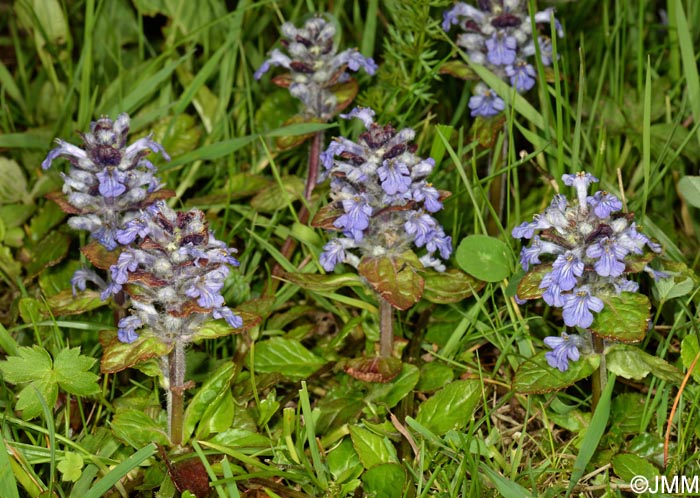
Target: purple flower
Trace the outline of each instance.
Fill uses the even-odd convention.
[[[233,311],[227,307],[223,306],[212,311],[212,318],[219,319],[223,318],[232,328],[241,328],[243,325],[243,321],[241,317],[233,313]]]
[[[107,285],[105,281],[93,271],[85,268],[76,270],[70,281],[73,295],[74,297],[76,294],[76,289],[82,291],[86,291],[86,284],[88,281],[96,284],[100,289],[104,289]]]
[[[143,325],[142,321],[138,316],[131,315],[121,319],[118,324],[118,338],[121,342],[129,344],[134,342],[140,337],[136,334],[135,330]]]
[[[363,232],[369,225],[369,219],[373,212],[372,208],[364,197],[360,196],[356,196],[352,198],[343,200],[342,203],[345,214],[337,218],[334,223],[335,227],[343,229],[346,234],[351,234],[354,239],[359,240],[363,239]]]
[[[499,66],[504,66],[512,64],[515,62],[517,54],[517,41],[515,37],[511,36],[500,36],[495,32],[492,37],[486,40],[485,44],[487,48],[487,60],[492,64]]]
[[[591,311],[599,312],[603,310],[604,304],[600,298],[594,296],[584,287],[573,290],[575,291],[571,294],[567,295],[563,307],[563,317],[566,325],[572,327],[577,326],[583,328],[588,328],[593,322],[594,317]]]
[[[377,173],[381,182],[381,185],[385,192],[390,195],[401,194],[407,191],[412,182],[408,166],[398,161],[393,161],[385,160],[381,166],[377,169]]]
[[[581,346],[582,340],[579,336],[574,334],[570,335],[564,332],[560,337],[552,336],[544,338],[544,343],[554,350],[545,354],[548,364],[552,367],[564,372],[568,369],[568,364],[569,360],[574,361],[578,361],[580,357],[579,347]]]
[[[536,82],[535,78],[536,74],[535,70],[533,66],[523,61],[519,61],[514,64],[506,66],[505,70],[506,74],[510,79],[511,85],[516,88],[518,92],[524,92],[529,90],[534,86]]]
[[[338,55],[339,61],[345,61],[348,67],[351,71],[356,72],[363,68],[367,74],[374,75],[378,67],[378,66],[371,57],[366,57],[361,54],[355,49],[349,49]]]
[[[116,238],[119,243],[123,245],[131,244],[138,236],[144,238],[147,234],[147,225],[143,219],[135,218],[126,223],[123,229],[117,230],[116,234]]]
[[[613,239],[608,237],[605,237],[596,244],[589,246],[586,252],[586,256],[591,258],[598,259],[594,266],[596,273],[601,276],[606,277],[616,277],[622,275],[625,269],[624,257],[628,254],[627,250]]]
[[[113,281],[119,284],[125,284],[128,280],[128,272],[134,272],[138,266],[138,262],[133,251],[128,249],[120,254],[116,264],[111,266],[111,273]]]
[[[443,259],[448,259],[452,251],[452,240],[450,236],[446,236],[442,228],[437,226],[437,229],[431,233],[433,234],[426,243],[426,248],[430,254],[438,250]]]
[[[289,69],[292,61],[289,57],[284,54],[278,49],[275,49],[270,52],[268,59],[264,61],[262,65],[258,68],[254,74],[254,78],[259,81],[263,74],[270,70],[272,66],[281,66]]]
[[[497,115],[505,109],[505,103],[495,92],[484,85],[478,84],[476,87],[476,95],[473,95],[470,99],[468,105],[471,110],[471,116],[493,117]]]
[[[115,282],[112,282],[101,292],[100,296],[101,300],[106,301],[110,296],[118,294],[122,289],[122,285]]]
[[[223,307],[224,300],[220,293],[223,286],[225,275],[223,272],[214,270],[203,277],[198,277],[185,291],[185,295],[192,298],[197,298],[198,305],[204,308],[211,309]]]
[[[463,17],[474,20],[481,23],[485,18],[485,14],[481,11],[472,6],[459,1],[450,9],[443,12],[443,18],[442,27],[444,31],[449,31],[452,25],[456,25],[459,24],[459,17]]]
[[[575,174],[564,174],[562,177],[564,184],[568,186],[573,186],[576,190],[579,203],[579,208],[585,212],[586,210],[587,191],[590,184],[599,182],[599,180],[591,174],[583,171]]]
[[[366,107],[354,107],[349,113],[345,114],[340,114],[340,118],[349,119],[356,118],[362,121],[366,129],[370,129],[374,121],[375,112],[373,109]]]
[[[336,265],[343,262],[346,258],[345,247],[338,238],[330,240],[323,248],[323,251],[319,258],[321,264],[324,269],[329,272],[333,271]]]
[[[423,247],[432,238],[437,226],[437,222],[434,218],[427,214],[420,214],[417,212],[408,219],[404,225],[405,232],[414,237],[414,242],[417,247]]]
[[[418,202],[423,202],[425,210],[431,213],[435,213],[443,208],[443,204],[439,201],[440,195],[438,190],[433,187],[431,183],[424,183],[413,189],[411,197]]]
[[[577,283],[577,278],[582,276],[585,266],[582,260],[571,251],[568,251],[564,254],[559,255],[553,263],[551,277],[553,282],[556,282],[563,291],[568,291],[574,288]]]
[[[602,219],[608,218],[611,213],[621,210],[623,206],[621,201],[617,199],[614,195],[604,191],[598,191],[593,196],[589,196],[587,199],[588,204],[593,208],[595,215]]]
[[[551,306],[562,307],[565,303],[565,295],[562,294],[562,290],[558,283],[552,281],[551,272],[545,275],[539,287],[545,289],[542,296],[544,301]]]

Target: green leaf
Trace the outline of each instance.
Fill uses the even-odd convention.
[[[340,288],[348,286],[365,286],[358,275],[352,273],[340,274],[331,274],[325,275],[302,273],[283,273],[282,279],[295,284],[304,289],[316,292],[334,291]]]
[[[358,267],[358,271],[369,283],[376,292],[393,306],[401,310],[407,309],[416,303],[423,295],[424,281],[418,271],[422,266],[413,253],[408,252],[394,258],[384,256],[380,257],[374,257],[366,256],[362,258]]]
[[[224,337],[234,334],[239,334],[259,324],[263,319],[258,315],[237,309],[231,310],[243,320],[243,325],[238,328],[233,328],[224,319],[214,320],[209,320],[203,324],[193,335],[193,342],[209,339]]]
[[[173,117],[169,117],[162,120],[151,128],[155,140],[162,145],[171,157],[178,157],[190,152],[196,147],[202,133],[201,129],[196,125],[196,121],[194,117],[184,113]]]
[[[15,407],[16,410],[21,412],[22,418],[26,420],[32,419],[42,414],[43,410],[42,402],[39,396],[43,399],[45,404],[49,407],[55,406],[58,398],[58,388],[55,382],[50,378],[40,378],[32,382],[21,390],[18,396],[18,401]]]
[[[362,475],[363,487],[366,496],[370,496],[378,498],[399,498],[403,497],[407,479],[406,472],[402,466],[396,463],[387,463],[374,466]]]
[[[187,442],[194,429],[201,420],[208,420],[202,416],[213,407],[215,409],[230,392],[231,383],[235,374],[235,365],[231,362],[226,362],[211,374],[206,382],[201,387],[189,403],[184,415],[183,444]],[[228,421],[228,426],[230,426],[233,416],[231,412],[231,420]]]
[[[313,354],[298,341],[279,337],[274,337],[256,344],[254,370],[258,373],[279,373],[292,378],[307,378],[326,363],[324,359]],[[251,368],[249,362],[247,367]]]
[[[436,434],[441,435],[452,429],[459,429],[464,427],[472,418],[482,395],[482,383],[477,380],[460,380],[446,386],[420,405],[416,418],[417,422]]]
[[[138,448],[150,443],[155,443],[165,446],[169,446],[170,442],[165,428],[157,423],[145,413],[143,411],[132,409],[117,411],[111,422],[111,427],[116,437],[124,441],[135,448]]]
[[[17,162],[11,159],[0,157],[0,204],[8,204],[20,202],[26,202],[30,201],[27,189],[27,183],[24,172]]]
[[[662,278],[654,282],[655,288],[658,294],[658,299],[663,302],[686,295],[693,291],[696,287],[693,277],[681,275],[673,278]]]
[[[678,384],[682,381],[683,376],[676,368],[661,358],[651,355],[636,347],[624,344],[615,344],[606,350],[607,369],[619,376],[629,379],[640,380],[644,378],[650,373],[652,373],[659,378],[666,381]]]
[[[439,272],[432,270],[426,270],[423,275],[424,283],[424,292],[423,297],[428,301],[439,304],[446,304],[458,302],[471,296],[486,284],[457,269],[449,269],[443,272]]]
[[[282,178],[283,186],[276,183],[264,188],[255,195],[250,203],[255,210],[262,213],[273,213],[283,208],[290,203],[303,197],[304,187],[304,181],[298,177],[294,176],[287,176]]]
[[[8,498],[19,498],[19,493],[16,480],[12,468],[9,456],[8,446],[1,432],[0,434],[0,496]]]
[[[345,438],[340,444],[329,452],[327,458],[327,462],[330,473],[338,483],[343,483],[356,478],[362,473],[363,468],[357,453],[350,438]]]
[[[58,470],[63,474],[62,481],[67,481],[76,482],[82,476],[82,468],[84,464],[83,458],[79,454],[72,452],[66,452],[64,458],[60,460],[57,466]]]
[[[379,384],[374,384],[366,396],[364,401],[371,402],[378,402],[390,409],[397,405],[417,384],[420,374],[418,367],[407,363],[404,363],[400,374],[389,383]]]
[[[681,344],[681,357],[684,368],[689,368],[700,354],[700,346],[698,343],[698,339],[697,335],[688,335],[683,340]],[[696,381],[696,382],[700,382],[700,359],[695,364],[692,374]]]
[[[19,347],[17,356],[9,356],[6,361],[0,362],[0,371],[2,371],[6,381],[15,384],[29,382],[41,377],[41,372],[51,371],[52,365],[52,359],[48,352],[43,348],[35,344],[32,348],[26,347]]]
[[[601,337],[619,342],[632,343],[643,340],[647,330],[650,317],[651,304],[645,295],[637,293],[624,292],[619,295],[601,296],[605,306],[601,312],[594,315],[594,321],[590,328],[592,332]]]
[[[353,446],[363,466],[367,469],[369,469],[377,465],[388,463],[399,463],[395,448],[391,442],[385,437],[380,436],[360,426],[354,425],[349,427],[351,437]]]
[[[151,358],[160,357],[168,354],[172,347],[168,345],[148,331],[141,331],[139,338],[134,342],[129,345],[118,340],[116,332],[112,331],[102,331],[99,336],[99,340],[103,348],[103,354],[100,368],[102,373],[115,373],[126,369]]]
[[[636,476],[643,476],[653,483],[655,477],[660,476],[659,470],[651,463],[647,460],[637,455],[626,453],[622,453],[614,456],[611,463],[615,474],[622,479],[629,482]]]
[[[682,197],[691,205],[697,208],[700,208],[700,176],[684,176],[678,183],[678,190]]]
[[[582,379],[590,376],[600,364],[600,358],[597,354],[585,357],[576,362],[569,361],[569,367],[565,372],[561,372],[556,368],[550,366],[545,358],[546,352],[541,352],[522,363],[516,373],[513,383],[513,391],[530,394],[544,393],[564,388]]]
[[[420,376],[416,389],[421,392],[432,392],[452,382],[454,378],[454,370],[446,365],[434,361],[425,364],[421,367]]]
[[[29,262],[26,266],[27,277],[32,277],[38,274],[48,267],[53,266],[60,262],[67,254],[70,244],[69,237],[54,230],[41,240],[31,251],[31,257]]]
[[[54,360],[54,369],[56,373],[56,379],[62,389],[69,393],[81,396],[93,395],[100,392],[100,388],[97,382],[99,378],[96,374],[88,371],[95,363],[95,359],[80,354],[80,347],[75,348],[67,348],[60,351]]]
[[[510,276],[512,267],[511,251],[507,244],[497,239],[483,235],[471,235],[461,241],[455,253],[455,258],[459,266],[466,272],[480,280],[488,282],[499,282]]]

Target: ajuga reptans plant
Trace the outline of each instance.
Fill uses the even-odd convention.
[[[576,199],[570,202],[564,195],[558,194],[544,212],[535,216],[533,222],[525,222],[513,229],[512,237],[530,239],[530,245],[522,248],[520,256],[521,267],[527,272],[538,267],[544,269],[539,287],[546,304],[563,309],[564,324],[586,330],[594,323],[594,314],[603,311],[605,297],[625,292],[636,293],[640,284],[628,278],[630,274],[645,270],[657,278],[664,275],[646,264],[645,248],[654,253],[661,253],[661,246],[639,231],[632,215],[621,212],[622,202],[609,192],[599,190],[589,197],[588,187],[599,180],[589,173],[563,174],[563,183],[576,189]],[[545,338],[545,344],[554,349],[547,356],[548,364],[562,371],[568,370],[569,360],[578,361],[580,348],[587,348],[591,337],[565,333],[560,337]]]
[[[422,159],[415,154],[416,146],[410,142],[416,134],[409,127],[398,131],[388,124],[383,126],[374,122],[374,111],[368,108],[356,108],[343,118],[357,118],[363,121],[366,129],[355,142],[340,136],[335,138],[321,155],[325,177],[330,177],[331,203],[316,216],[313,224],[341,233],[323,247],[320,262],[326,271],[332,271],[340,262],[354,266],[376,292],[380,306],[381,357],[391,356],[393,340],[392,307],[405,310],[421,298],[423,281],[417,274],[429,268],[441,271],[445,269],[440,258],[448,259],[452,251],[451,239],[432,215],[443,208],[442,200],[448,193],[439,191],[425,180],[436,164],[432,158]],[[389,286],[383,275],[392,274]]]
[[[302,28],[297,28],[290,22],[284,23],[281,28],[283,36],[281,43],[287,53],[279,49],[275,49],[270,52],[269,57],[255,72],[254,77],[258,79],[273,66],[280,66],[290,70],[288,76],[275,80],[278,85],[288,87],[291,94],[304,104],[304,115],[325,121],[331,118],[338,110],[338,100],[333,91],[334,86],[349,79],[348,70],[356,72],[362,68],[372,76],[378,67],[373,60],[360,54],[357,49],[348,49],[339,53],[334,41],[336,30],[334,24],[320,15],[316,15],[307,20]]]
[[[529,91],[535,84],[536,70],[528,59],[536,53],[531,21],[525,0],[478,0],[478,8],[460,1],[443,13],[443,30],[450,31],[452,25],[458,25],[464,33],[458,35],[456,44],[464,49],[472,62],[484,66],[507,82],[519,92]],[[498,114],[505,109],[504,101],[490,88],[483,83],[478,83],[469,102],[472,116],[490,117]],[[539,46],[541,61],[545,67],[552,64],[552,47],[550,38],[544,35],[537,35],[536,39]],[[534,14],[534,23],[550,23],[553,11],[552,7]],[[555,28],[559,37],[563,37],[563,31],[559,22],[555,19]]]
[[[169,383],[167,387],[171,440],[175,444],[179,444],[181,437],[181,409],[185,370],[184,349],[191,342],[204,322],[211,319],[224,319],[231,328],[240,328],[243,324],[242,319],[226,306],[221,291],[231,266],[237,266],[239,262],[231,255],[236,251],[215,238],[209,229],[203,213],[196,209],[185,212],[175,212],[162,201],[158,201],[117,231],[117,237],[122,243],[131,244],[120,253],[117,263],[111,266],[111,292],[116,293],[124,289],[131,297],[131,313],[118,322],[118,339],[130,344],[138,339],[137,330],[144,328],[161,342],[172,347],[171,353],[161,358],[163,373]]]

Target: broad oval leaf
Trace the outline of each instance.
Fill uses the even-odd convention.
[[[46,300],[53,316],[62,316],[80,314],[100,307],[106,305],[106,301],[102,300],[99,292],[89,289],[78,293],[74,295],[71,289],[65,289]]]
[[[385,383],[390,382],[398,376],[402,369],[401,359],[391,357],[363,357],[348,360],[343,366],[344,371],[349,375],[359,380],[367,382],[372,382]]]
[[[126,442],[135,448],[141,448],[154,442],[163,446],[169,446],[170,444],[166,429],[159,424],[142,411],[133,409],[126,409],[118,411],[111,421],[112,430],[116,437]]]
[[[404,489],[407,481],[406,472],[400,464],[396,463],[385,463],[374,466],[362,475],[363,489],[365,496],[370,496],[386,498],[400,498],[404,496]]]
[[[464,271],[480,280],[488,282],[499,282],[511,275],[512,262],[509,248],[503,241],[484,235],[471,235],[461,241],[456,251],[455,258],[458,264]]]
[[[243,326],[238,328],[233,328],[224,319],[212,320],[208,320],[193,334],[192,341],[197,342],[202,340],[223,337],[234,334],[239,334],[248,330],[258,325],[262,322],[262,318],[258,315],[237,309],[233,309],[234,314],[240,316],[243,321]]]
[[[681,382],[683,377],[678,369],[661,358],[651,355],[636,347],[624,344],[615,344],[606,350],[605,356],[606,356],[608,370],[619,376],[629,379],[640,380],[646,377],[650,373],[663,380],[678,384]]]
[[[442,435],[452,429],[459,429],[465,427],[471,418],[482,396],[482,383],[478,380],[459,380],[448,385],[421,404],[416,417],[416,421],[437,435]]]
[[[327,230],[340,231],[334,224],[335,220],[340,216],[344,214],[344,211],[340,202],[332,202],[319,209],[311,221],[310,225],[315,228],[322,228]]]
[[[307,378],[327,362],[324,359],[314,354],[304,347],[299,341],[278,337],[273,338],[257,343],[255,348],[254,369],[256,373],[277,373],[294,378]],[[248,368],[252,367],[248,358]]]
[[[513,390],[523,393],[530,394],[544,393],[565,388],[579,380],[590,376],[600,364],[600,357],[596,355],[585,356],[576,362],[570,361],[568,371],[562,372],[549,365],[545,357],[546,352],[541,352],[522,363],[516,373],[513,383]]]
[[[367,469],[386,463],[399,463],[394,445],[386,438],[359,426],[353,425],[349,429],[353,446],[363,466]]]
[[[687,202],[696,208],[700,208],[700,176],[684,176],[678,183],[678,189],[680,193]]]
[[[38,274],[45,269],[59,263],[66,255],[69,249],[70,243],[69,237],[56,231],[52,231],[37,244],[31,251],[31,258],[26,267],[27,277],[32,277]]]
[[[420,375],[419,369],[414,365],[407,363],[400,364],[401,370],[399,375],[390,382],[373,386],[365,397],[365,402],[375,401],[382,404],[391,409],[396,405],[407,395],[412,391],[418,382]]]
[[[688,335],[683,340],[681,344],[681,355],[683,366],[688,369],[695,361],[695,365],[692,374],[696,381],[696,382],[700,382],[700,360],[696,361],[696,359],[700,354],[700,346],[698,343],[698,339],[696,335]]]
[[[443,272],[439,272],[432,270],[426,270],[423,275],[424,282],[424,292],[423,297],[427,300],[434,303],[441,304],[456,303],[471,296],[485,286],[485,282],[480,281],[458,269],[449,269]]]
[[[424,281],[418,271],[422,266],[415,256],[409,252],[395,258],[387,257],[363,257],[358,266],[358,271],[379,295],[397,309],[404,310],[415,304],[422,297],[424,286]]]
[[[594,320],[590,328],[593,333],[604,338],[626,343],[635,343],[644,339],[650,318],[651,305],[647,296],[637,293],[624,292],[619,295],[605,296],[600,297],[604,303],[603,311],[594,315]]]
[[[440,66],[439,71],[440,74],[447,74],[465,80],[476,80],[480,79],[472,69],[465,63],[459,60],[453,60],[444,63]]]
[[[97,268],[103,270],[109,270],[111,266],[117,263],[119,255],[121,251],[117,250],[113,251],[109,251],[102,245],[95,241],[92,241],[81,248],[81,251],[91,264]]]
[[[235,366],[233,362],[226,362],[210,375],[208,379],[200,388],[189,403],[184,415],[183,440],[183,444],[187,442],[194,429],[210,406],[215,406],[221,403],[226,394],[230,392],[230,386],[235,374]]]

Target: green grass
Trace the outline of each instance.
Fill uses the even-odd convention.
[[[386,0],[187,2],[18,0],[0,12],[0,361],[36,343],[54,355],[68,345],[99,361],[105,348],[99,336],[115,329],[108,305],[75,314],[50,315],[47,303],[69,284],[87,238],[67,227],[63,213],[43,195],[60,189],[64,161],[43,172],[40,165],[56,136],[74,143],[99,115],[132,114],[132,140],[152,132],[173,158],[169,163],[153,158],[166,185],[176,192],[172,206],[203,209],[218,237],[239,250],[240,267],[226,280],[226,303],[260,316],[259,324],[245,332],[200,342],[188,348],[188,404],[215,371],[232,361],[232,379],[202,395],[218,400],[194,424],[187,449],[162,448],[176,470],[171,474],[155,443],[166,432],[163,393],[155,358],[118,373],[100,373],[100,394],[85,398],[64,392],[34,420],[24,420],[16,408],[23,385],[1,378],[0,496],[177,496],[178,472],[191,471],[212,485],[211,496],[332,497],[628,496],[632,475],[700,476],[699,371],[695,371],[683,389],[670,434],[668,467],[663,465],[664,437],[681,379],[697,355],[700,248],[699,209],[676,188],[681,177],[698,175],[700,160],[700,80],[698,70],[700,7],[691,0],[555,3],[567,36],[554,40],[555,66],[537,65],[538,85],[522,96],[462,53],[439,25],[450,0]],[[277,141],[317,133],[357,137],[359,127],[340,119],[325,123],[287,123],[298,110],[297,102],[266,77],[256,82],[252,75],[279,38],[279,26],[288,19],[298,24],[313,11],[329,12],[338,23],[342,48],[355,46],[381,64],[377,76],[358,75],[360,91],[353,104],[374,106],[380,122],[415,128],[419,156],[439,159],[431,183],[452,193],[439,217],[455,248],[467,235],[487,234],[506,243],[511,273],[506,280],[488,283],[458,303],[434,304],[424,300],[404,312],[394,311],[395,333],[405,339],[400,377],[386,385],[352,379],[342,370],[348,359],[372,355],[379,336],[378,304],[362,285],[308,288],[271,276],[274,266],[306,276],[323,274],[318,258],[329,234],[300,222],[309,141],[285,150]],[[600,187],[622,198],[646,231],[664,246],[665,269],[676,274],[675,286],[664,288],[642,277],[642,291],[651,297],[651,326],[636,348],[660,360],[643,376],[630,376],[619,364],[595,411],[588,378],[553,393],[524,394],[512,389],[517,370],[545,347],[542,338],[564,331],[561,311],[536,300],[520,307],[511,299],[521,244],[510,236],[511,229],[544,209],[556,192],[571,194],[559,177],[584,169],[601,179]],[[508,103],[501,123],[472,119],[466,106],[474,83],[438,71],[449,60],[462,60]],[[29,271],[47,234],[67,240],[67,253],[32,276]],[[312,216],[327,203],[329,186],[320,183],[308,205]],[[290,257],[280,250],[288,236],[298,242]],[[494,202],[495,191],[505,196],[501,207]],[[531,9],[553,5],[532,0]],[[458,268],[454,255],[446,266]]]

